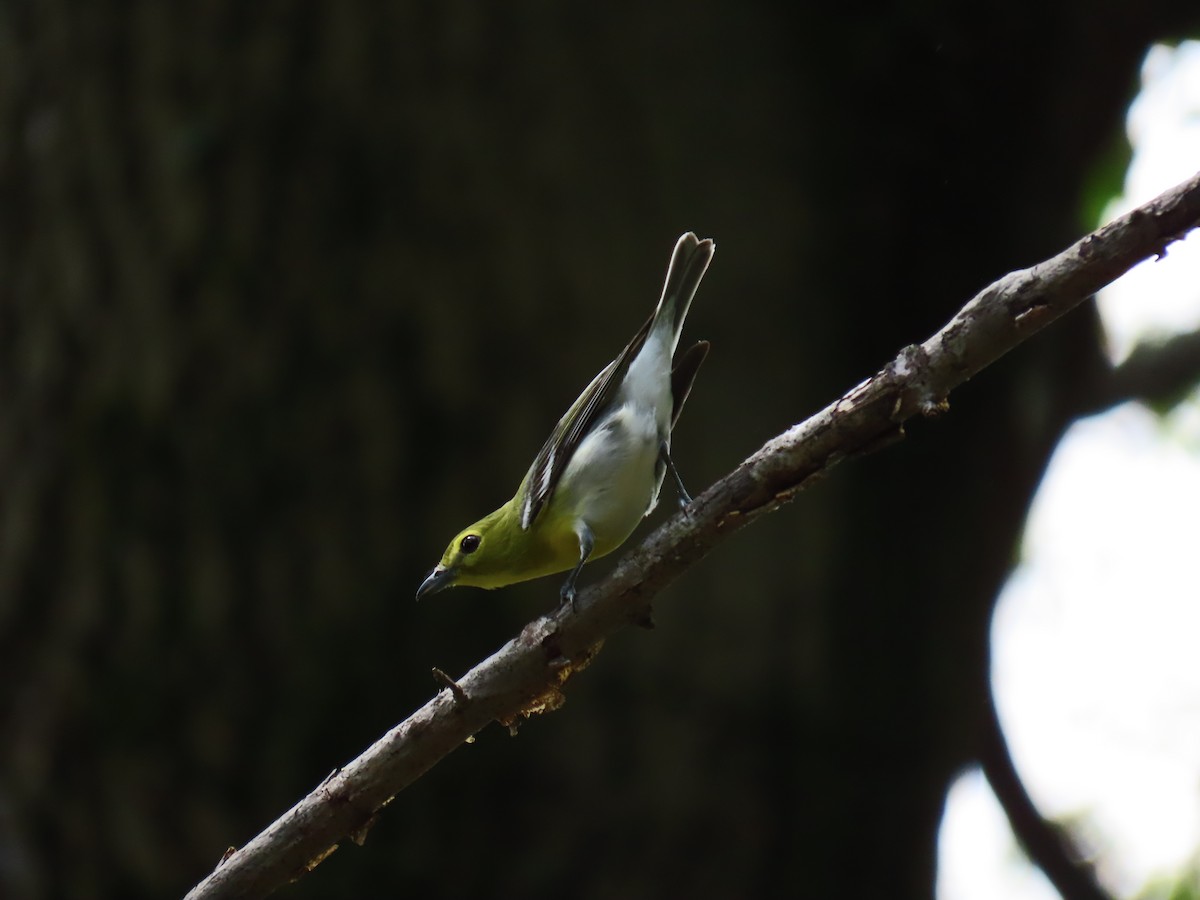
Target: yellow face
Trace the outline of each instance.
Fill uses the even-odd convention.
[[[474,525],[458,534],[449,544],[439,563],[442,568],[462,571],[471,568],[471,560],[485,558],[478,555],[483,548],[484,536],[478,525]]]
[[[457,534],[448,546],[439,563],[428,575],[417,591],[418,599],[448,587],[458,585],[492,589],[570,569],[578,561],[578,540],[571,530],[548,527],[545,515],[534,529],[522,530],[519,526],[514,504],[510,502]]]
[[[449,544],[439,563],[429,574],[419,588],[417,595],[418,599],[450,586],[459,585],[493,588],[509,584],[521,579],[512,572],[512,561],[522,556],[517,547],[524,537],[515,526],[515,518],[510,513],[510,508],[507,504],[457,534]]]
[[[472,562],[477,556],[484,543],[483,535],[477,525],[462,531],[451,541],[437,566],[429,573],[417,591],[417,600],[421,598],[456,584],[470,583],[465,576],[473,567]]]

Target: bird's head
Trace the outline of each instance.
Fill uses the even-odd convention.
[[[514,561],[519,558],[518,544],[520,535],[515,508],[510,502],[457,534],[450,542],[440,561],[421,583],[416,594],[417,600],[448,587],[460,585],[493,588],[508,584],[515,580],[512,576]]]

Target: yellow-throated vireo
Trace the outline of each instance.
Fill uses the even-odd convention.
[[[495,588],[555,573],[571,570],[560,591],[562,602],[574,604],[576,578],[588,559],[605,555],[624,542],[642,518],[654,509],[665,473],[670,470],[684,506],[690,501],[670,455],[671,432],[709,348],[707,341],[694,344],[672,365],[684,318],[716,248],[712,240],[686,233],[676,241],[662,293],[653,314],[617,357],[595,377],[554,428],[510,501],[454,536],[440,561],[418,587],[417,599],[453,585]]]

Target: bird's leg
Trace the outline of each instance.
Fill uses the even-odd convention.
[[[580,571],[592,553],[594,545],[594,538],[591,530],[585,522],[579,521],[575,529],[579,540],[580,559],[576,565],[569,574],[560,591],[560,597],[563,605],[570,604],[572,612],[578,612],[575,602],[576,594],[576,580]]]
[[[667,442],[660,443],[659,454],[661,459],[670,473],[678,490],[679,496],[679,504],[681,508],[687,507],[693,500],[685,488],[680,476],[671,456]]]

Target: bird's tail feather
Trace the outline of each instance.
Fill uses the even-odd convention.
[[[656,311],[655,324],[669,323],[672,335],[671,348],[676,345],[692,300],[714,254],[715,244],[711,239],[699,240],[693,232],[687,232],[679,238],[673,252],[662,294]]]

